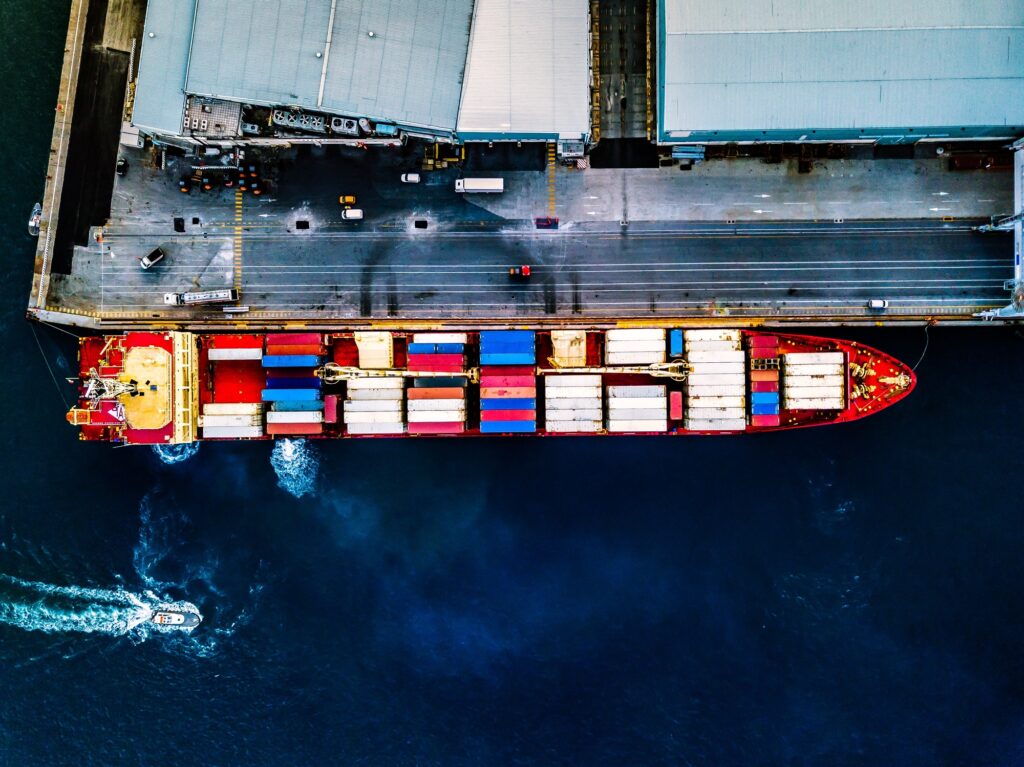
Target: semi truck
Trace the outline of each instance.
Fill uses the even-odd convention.
[[[235,288],[177,293],[164,293],[164,304],[177,306],[218,303],[228,303],[237,302],[239,298],[238,292]]]
[[[502,193],[504,190],[503,178],[465,178],[455,180],[455,191],[459,193]]]

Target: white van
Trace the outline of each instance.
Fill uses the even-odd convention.
[[[343,220],[363,220],[363,210],[356,208],[347,208],[342,210],[341,214]]]
[[[421,182],[421,178],[420,174],[416,173],[406,173],[401,175],[401,182],[411,184],[417,184]]]

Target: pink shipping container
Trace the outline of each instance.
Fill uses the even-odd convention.
[[[333,424],[337,423],[339,395],[334,394],[324,396],[324,422]]]
[[[535,387],[536,383],[535,375],[507,375],[503,376],[485,375],[481,377],[480,384],[481,388],[526,387]]]
[[[756,335],[750,337],[750,345],[753,348],[768,347],[778,347],[778,337],[773,335]]]
[[[780,426],[780,415],[751,415],[751,425],[757,427],[761,427]]]
[[[681,420],[683,416],[683,396],[682,392],[674,391],[669,393],[669,416],[671,420]]]
[[[321,344],[323,336],[319,333],[287,333],[273,334],[266,334],[265,340],[266,346],[289,345]]]
[[[536,410],[484,410],[480,412],[480,421],[532,421],[536,420]]]
[[[779,392],[779,386],[777,382],[773,381],[755,381],[757,380],[751,382],[750,389],[752,393]]]
[[[749,353],[751,358],[757,359],[764,358],[774,358],[779,356],[777,347],[758,347],[756,348],[752,348]]]
[[[535,368],[528,365],[520,365],[518,366],[485,366],[481,368],[481,374],[483,377],[492,376],[535,376]]]
[[[480,395],[481,399],[500,398],[536,398],[536,387],[533,386],[529,387],[505,387],[481,388]]]
[[[409,354],[407,362],[408,370],[432,372],[462,372],[465,358],[460,354]]]
[[[297,423],[268,423],[266,427],[266,433],[269,435],[317,435],[323,433],[323,423],[295,424]]]
[[[407,433],[412,434],[459,434],[465,432],[465,424],[461,422],[454,422],[452,423],[409,423],[407,427]]]

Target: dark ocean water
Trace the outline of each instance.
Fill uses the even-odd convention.
[[[0,766],[49,765],[650,765],[1024,765],[1022,452],[1024,340],[1006,329],[933,330],[918,390],[906,403],[858,425],[759,438],[358,442],[323,445],[277,461],[284,483],[311,491],[300,499],[281,488],[268,445],[205,446],[189,461],[167,466],[150,451],[78,444],[43,358],[59,379],[70,373],[75,350],[59,332],[38,328],[38,344],[23,316],[34,244],[23,232],[28,210],[41,192],[64,33],[66,2],[7,0],[0,5],[3,183],[0,210],[7,247],[0,261],[0,383],[5,393],[0,441]],[[128,594],[196,602],[207,619],[191,637],[126,630],[135,609]],[[924,345],[922,330],[849,333],[914,362]]]

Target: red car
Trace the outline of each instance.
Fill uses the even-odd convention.
[[[515,278],[528,279],[531,275],[531,267],[528,265],[521,265],[523,266],[511,267],[509,269],[509,274],[510,278],[517,279]]]

